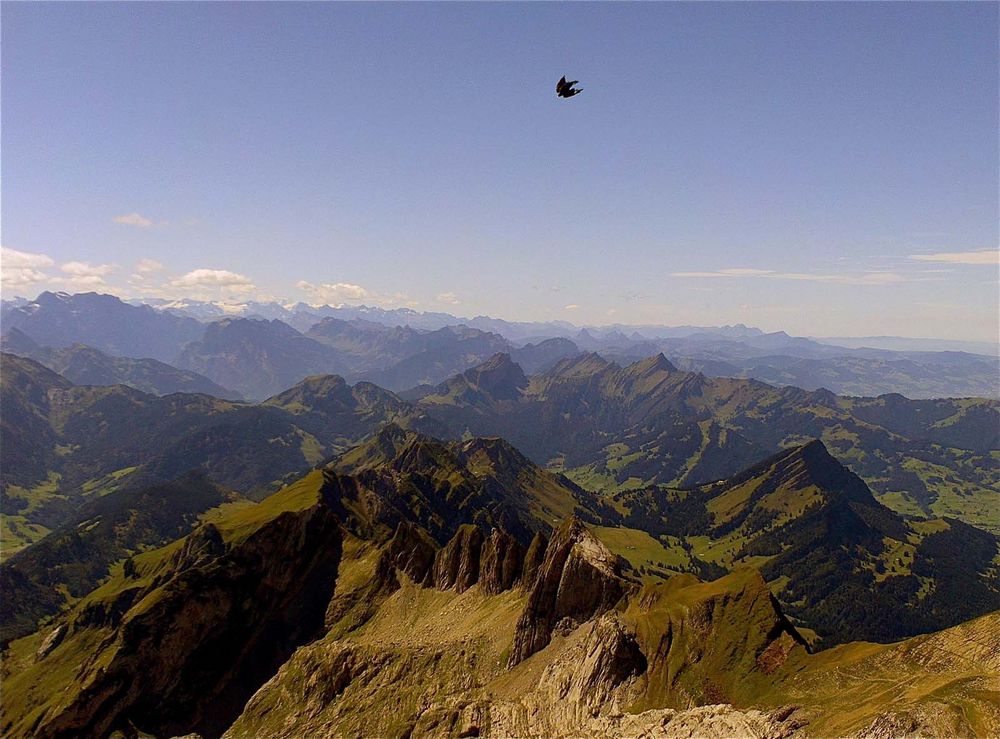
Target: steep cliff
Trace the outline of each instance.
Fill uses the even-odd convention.
[[[509,661],[510,667],[514,666],[548,644],[553,629],[564,619],[569,623],[580,623],[614,606],[626,591],[626,586],[621,576],[621,563],[578,519],[572,518],[562,525],[547,544],[544,557],[531,586],[524,612],[518,622],[516,634]]]
[[[9,736],[68,737],[106,735],[115,729],[132,727],[158,736],[197,731],[210,735],[220,733],[242,709],[247,699],[298,647],[317,633],[334,586],[341,550],[339,524],[316,476],[271,498],[267,505],[217,524],[207,524],[171,546],[142,555],[78,605],[59,628],[67,630],[59,643],[4,681],[3,734]]]

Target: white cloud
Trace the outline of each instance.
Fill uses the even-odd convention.
[[[565,311],[566,310],[577,310],[581,307],[577,304],[569,304],[564,306]]]
[[[372,292],[361,286],[355,284],[345,283],[336,283],[332,285],[324,285],[323,287],[331,290],[336,294],[342,295],[349,299],[362,300],[374,297]]]
[[[200,268],[189,272],[169,282],[172,287],[185,288],[224,288],[235,291],[242,292],[252,290],[255,286],[248,277],[228,270]]]
[[[321,305],[325,304],[338,305],[349,302],[371,304],[383,307],[396,306],[413,307],[417,304],[404,294],[383,295],[370,290],[362,286],[350,283],[329,283],[315,284],[304,280],[296,283],[296,287],[309,295],[314,305]]]
[[[165,269],[164,265],[160,262],[152,259],[145,258],[138,261],[135,266],[135,272],[146,274],[161,271]]]
[[[444,303],[452,305],[456,305],[460,304],[460,300],[458,298],[455,293],[451,292],[439,293],[436,298],[438,302]]]
[[[885,271],[871,271],[858,274],[835,274],[784,272],[764,269],[742,268],[731,268],[712,271],[688,272],[673,272],[670,276],[682,278],[759,278],[857,285],[887,285],[915,281],[915,279],[897,273]]]
[[[110,264],[91,265],[90,263],[79,261],[72,261],[61,264],[60,270],[65,273],[78,277],[101,277],[109,275],[115,270],[115,266]]]
[[[988,265],[995,266],[1000,264],[1000,250],[994,249],[981,250],[958,252],[943,252],[920,255],[910,255],[910,259],[918,261],[938,262],[958,264],[981,265]]]
[[[27,286],[43,282],[49,278],[47,274],[28,268],[16,268],[8,269],[4,268],[0,274],[0,281],[4,287],[13,288]]]
[[[676,277],[709,278],[738,277],[744,276],[749,277],[771,275],[775,274],[773,270],[746,268],[730,268],[713,271],[679,272],[671,273],[671,275]]]
[[[114,219],[115,223],[141,228],[148,228],[153,226],[154,222],[138,213],[134,212],[128,214],[116,216]]]
[[[864,274],[857,278],[852,284],[869,284],[874,285],[897,284],[905,282],[915,281],[914,279],[892,272],[871,272]]]
[[[773,274],[773,270],[766,269],[746,268],[730,268],[726,269],[720,270],[723,274],[731,276],[761,276]]]
[[[49,279],[48,275],[40,270],[54,265],[54,260],[45,254],[24,252],[0,246],[0,282],[3,288],[12,289],[25,287],[44,282]]]
[[[50,257],[44,254],[23,252],[5,247],[0,247],[0,264],[5,269],[12,268],[16,269],[27,268],[33,268],[38,269],[53,266],[55,261]]]

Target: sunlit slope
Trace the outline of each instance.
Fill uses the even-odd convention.
[[[687,490],[659,487],[616,493],[611,499],[628,527],[646,530],[681,564],[671,567],[663,554],[661,567],[699,573],[705,563],[727,570],[746,565],[760,568],[789,614],[829,643],[861,639],[887,641],[942,628],[1000,607],[997,573],[998,541],[994,535],[951,519],[906,519],[877,502],[864,482],[834,459],[818,440],[779,454],[727,480]]]
[[[873,736],[896,736],[907,734],[947,737],[967,736],[994,737],[1000,729],[1000,613],[995,612],[943,631],[915,637],[893,645],[847,644],[806,657],[797,654],[788,667],[788,677],[780,690],[781,699],[809,706],[810,732],[820,736],[847,735],[871,726]]]
[[[848,644],[813,656],[760,573],[733,560],[734,572],[707,583],[691,575],[645,578],[601,541],[617,537],[619,548],[656,543],[650,534],[612,525],[590,526],[572,516],[552,530],[532,512],[573,500],[573,490],[494,439],[442,444],[391,426],[335,469],[316,470],[261,503],[220,509],[189,536],[124,561],[107,581],[38,633],[13,643],[5,661],[2,732],[9,736],[68,737],[130,727],[155,735],[300,736],[384,735],[607,736],[655,731],[665,736],[734,736],[765,730],[772,736],[825,735],[877,725],[947,727],[954,733],[992,732],[997,725],[989,679],[996,666],[996,617],[895,645]],[[741,518],[755,499],[779,509],[814,482],[826,464],[816,444],[786,458],[770,460],[715,491],[727,526]],[[534,531],[527,547],[502,528],[507,520]],[[849,488],[849,476],[838,491],[851,503],[865,502],[864,487]],[[837,481],[825,480],[818,493],[826,496]],[[509,500],[492,497],[498,489],[510,490]]]
[[[317,471],[259,504],[233,512],[164,547],[135,556],[117,568],[109,580],[89,594],[45,632],[12,643],[10,660],[5,660],[2,732],[8,736],[62,737],[107,734],[115,727],[148,726],[156,734],[186,733],[194,728],[215,734],[225,727],[256,687],[291,654],[293,649],[320,629],[340,558],[341,537],[337,520],[324,495],[323,475]]]
[[[909,400],[898,395],[863,398],[839,397],[826,390],[807,391],[792,387],[776,388],[755,380],[716,378],[679,370],[661,355],[621,367],[593,353],[566,358],[524,383],[507,361],[490,360],[470,383],[470,372],[447,381],[419,401],[426,412],[448,425],[454,434],[501,435],[538,462],[553,465],[588,489],[617,490],[652,484],[689,486],[726,478],[779,449],[820,438],[838,459],[866,480],[882,501],[899,512],[949,516],[1000,533],[1000,402],[984,399]]]

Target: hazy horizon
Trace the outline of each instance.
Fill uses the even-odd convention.
[[[396,310],[413,311],[420,315],[440,315],[449,316],[459,322],[472,322],[483,319],[523,324],[537,324],[539,328],[551,324],[570,328],[574,331],[584,330],[597,331],[599,335],[617,330],[637,330],[655,336],[658,329],[672,330],[689,328],[710,330],[717,329],[739,328],[762,330],[765,334],[781,333],[782,329],[770,332],[752,324],[740,323],[716,324],[678,324],[656,323],[634,324],[621,322],[585,323],[562,319],[547,321],[512,321],[502,316],[479,314],[463,314],[461,310],[423,310],[407,307],[395,308],[346,302],[334,304],[279,299],[261,303],[251,300],[242,302],[204,301],[182,298],[175,299],[137,296],[129,297],[90,291],[90,294],[111,295],[132,304],[147,304],[159,310],[171,310],[183,315],[198,316],[186,311],[185,307],[210,304],[219,308],[223,314],[217,317],[203,316],[200,320],[209,322],[227,317],[262,318],[250,310],[252,305],[278,305],[287,310],[293,310],[302,305],[312,309],[354,309],[390,312]],[[847,348],[872,348],[899,351],[961,351],[995,356],[1000,349],[1000,340],[984,341],[953,339],[929,336],[883,335],[805,335],[801,337]],[[33,298],[22,296],[2,298],[6,302],[36,302],[44,290]],[[74,295],[87,293],[52,291],[57,294]],[[544,331],[534,336],[535,340],[547,335]],[[407,325],[405,318],[400,318],[401,325]],[[569,332],[560,335],[572,336]]]
[[[104,292],[128,297],[364,304],[522,321],[564,321],[577,325],[746,325],[803,336],[935,338],[996,343],[998,335],[998,73],[995,4],[637,4],[633,5],[375,4],[7,4],[2,9],[3,296],[27,296],[48,290]],[[569,101],[555,98],[554,83],[563,73],[580,80],[585,93]]]

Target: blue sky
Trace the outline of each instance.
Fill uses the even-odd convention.
[[[4,3],[2,10],[3,296],[95,289],[124,295],[365,303],[525,320],[563,319],[579,323],[748,324],[805,335],[897,335],[996,340],[998,332],[998,6],[992,3],[646,4]],[[556,99],[553,84],[565,72],[586,90],[573,100]]]

